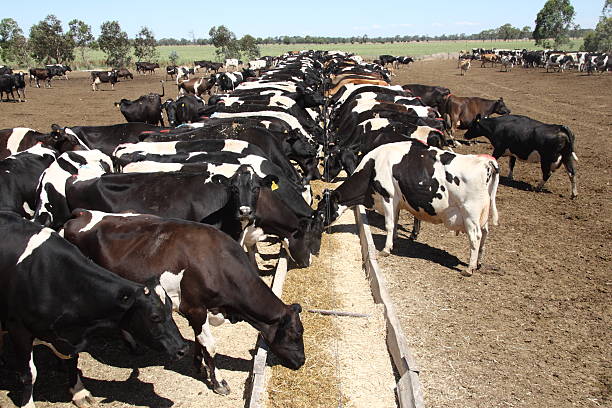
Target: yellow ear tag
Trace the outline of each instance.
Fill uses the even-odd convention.
[[[182,105],[181,103],[181,107],[184,107],[185,106],[184,102]]]
[[[272,180],[271,189],[272,191],[277,190],[279,187],[274,180],[273,182]]]

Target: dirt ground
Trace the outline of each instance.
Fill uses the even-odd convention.
[[[428,407],[585,407],[610,406],[612,371],[611,293],[612,277],[610,176],[612,108],[609,97],[612,81],[612,74],[588,76],[574,72],[554,73],[516,68],[511,73],[501,73],[498,69],[473,67],[465,77],[459,76],[455,61],[426,61],[397,72],[394,84],[416,83],[446,86],[457,96],[502,97],[513,113],[526,115],[545,122],[568,125],[576,135],[578,199],[570,200],[570,181],[562,168],[552,175],[542,194],[530,190],[542,176],[538,164],[517,162],[513,183],[502,176],[497,196],[501,226],[493,227],[487,242],[486,267],[467,279],[458,272],[467,264],[469,248],[466,235],[456,236],[441,226],[424,224],[417,243],[407,240],[413,222],[406,212],[400,222],[407,229],[399,234],[392,256],[379,259],[407,336],[420,366],[425,402]],[[490,145],[484,143],[457,148],[460,153],[491,153]],[[383,230],[373,236],[379,250],[384,246]],[[370,220],[380,227],[384,225],[381,218],[370,215]],[[501,158],[502,175],[507,174],[507,158]]]

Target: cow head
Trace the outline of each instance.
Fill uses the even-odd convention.
[[[305,359],[303,337],[303,328],[299,314],[303,310],[299,304],[293,304],[289,305],[285,305],[285,314],[274,324],[266,337],[266,341],[272,351],[281,361],[282,365],[291,369],[296,370],[300,368],[304,363]]]
[[[480,136],[486,136],[488,133],[484,127],[483,127],[481,122],[482,118],[481,114],[477,114],[476,118],[472,121],[467,131],[463,137],[468,140],[476,138]]]
[[[358,163],[357,155],[350,149],[343,149],[337,146],[332,146],[325,157],[324,166],[323,180],[328,181],[332,180],[344,169],[348,175],[353,173]]]
[[[182,337],[172,317],[172,303],[169,297],[159,283],[159,278],[155,277],[147,282],[143,287],[139,285],[135,292],[129,292],[123,289],[117,294],[119,302],[123,304],[131,303],[120,323],[120,327],[138,340],[154,350],[163,351],[177,359],[182,357],[186,354],[188,346]]]
[[[496,102],[493,109],[492,113],[496,113],[500,115],[504,115],[509,114],[511,113],[510,109],[506,106],[503,100],[504,99],[500,97]]]
[[[244,77],[245,81],[247,78],[253,78],[257,76],[255,72],[252,70],[248,68],[246,68],[242,70],[243,79]]]
[[[323,222],[323,226],[326,227],[333,223],[341,214],[341,209],[336,196],[335,192],[325,189],[323,193],[322,197],[318,204],[317,209],[317,213],[321,214]]]
[[[176,126],[176,102],[171,99],[167,99],[162,105],[162,110],[163,108],[166,112],[167,116],[169,125],[173,127]]]
[[[263,187],[271,188],[279,182],[278,176],[270,175],[263,178],[259,177],[249,165],[241,165],[232,177],[228,178],[222,175],[215,175],[211,178],[212,182],[225,185],[231,192],[236,209],[236,217],[242,221],[248,221],[253,220],[256,208],[260,188]]]
[[[82,145],[73,132],[67,132],[65,127],[63,128],[56,124],[52,124],[52,131],[48,134],[44,134],[36,138],[44,144],[48,145],[63,153],[63,152],[75,150],[83,150],[88,148]]]

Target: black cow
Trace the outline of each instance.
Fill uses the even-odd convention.
[[[0,75],[8,74],[12,74],[13,72],[11,68],[7,66],[2,65],[1,67],[0,65]]]
[[[137,99],[132,101],[125,99],[115,103],[115,106],[120,109],[127,122],[141,122],[156,125],[164,126],[162,111],[162,104],[161,99],[165,93],[163,81],[160,81],[162,86],[162,94],[152,93],[142,96]]]
[[[33,68],[29,69],[29,76],[30,74],[29,80],[30,86],[33,78],[35,79],[36,87],[40,89],[40,85],[39,81],[42,80],[46,81],[45,88],[51,88],[51,80],[53,75],[48,69],[44,68]]]
[[[396,60],[397,58],[391,55],[380,55],[378,61],[379,59],[380,63],[383,67],[387,65],[388,64],[393,64]]]
[[[0,241],[0,322],[1,330],[7,331],[12,342],[18,375],[24,387],[18,406],[34,407],[33,388],[37,372],[33,356],[33,345],[45,344],[59,357],[66,361],[73,402],[78,406],[85,406],[92,402],[91,394],[84,388],[78,368],[78,353],[85,350],[91,337],[97,334],[96,328],[118,327],[153,349],[162,351],[175,358],[185,356],[187,346],[171,316],[171,300],[165,293],[163,299],[155,288],[160,284],[158,279],[148,280],[145,285],[137,284],[122,278],[97,265],[87,258],[74,246],[53,231],[26,220],[13,213],[0,213],[0,235],[11,238]]]
[[[200,98],[194,95],[189,94],[181,97],[174,101],[170,99],[163,103],[163,107],[166,111],[169,125],[174,127],[175,126],[186,123],[191,123],[199,120],[200,118],[199,110],[205,107],[205,102]]]
[[[84,143],[81,143],[75,135],[69,134],[61,134],[52,132],[48,134],[38,132],[32,129],[26,128],[11,128],[0,130],[0,159],[4,159],[9,156],[32,147],[38,143],[42,143],[44,146],[52,148],[62,153],[71,150],[79,150],[87,148]]]
[[[272,350],[286,367],[297,369],[304,364],[303,330],[299,316],[301,309],[297,304],[285,305],[260,278],[239,244],[220,231],[212,227],[188,221],[164,219],[150,215],[137,215],[125,216],[81,210],[75,210],[75,217],[66,224],[64,237],[79,247],[84,253],[98,264],[127,279],[141,283],[157,277],[173,302],[173,309],[185,316],[194,331],[195,343],[194,364],[198,371],[204,366],[207,370],[214,392],[228,395],[230,391],[226,381],[219,377],[215,365],[215,341],[210,330],[210,321],[219,320],[217,316],[208,316],[209,312],[220,314],[232,322],[245,321],[260,331]]]
[[[37,197],[36,191],[39,179],[44,170],[52,163],[54,162],[57,156],[57,151],[44,147],[40,143],[30,148],[0,161],[0,190],[2,193],[0,196],[0,211],[11,211],[19,214],[24,217],[30,218],[34,213],[36,207]]]
[[[136,62],[136,71],[142,74],[146,74],[146,72],[150,72],[152,74],[154,73],[156,68],[160,68],[158,63],[144,62]]]
[[[94,91],[98,90],[100,83],[110,83],[113,91],[114,89],[114,84],[118,82],[117,71],[114,70],[110,71],[91,71],[91,82],[92,90]]]
[[[62,77],[67,80],[68,79],[67,72],[71,72],[72,70],[70,66],[66,65],[59,64],[56,64],[52,65],[47,65],[45,66],[52,76],[55,76]]]
[[[133,74],[126,68],[121,68],[118,70],[116,70],[117,74],[117,78],[128,78],[133,79]]]
[[[540,162],[542,173],[542,179],[536,188],[539,192],[550,177],[552,172],[563,163],[569,176],[571,184],[571,198],[575,198],[577,194],[575,162],[577,158],[574,152],[575,136],[569,128],[562,125],[546,124],[522,115],[509,115],[492,118],[482,118],[479,114],[464,136],[467,140],[482,136],[486,137],[491,143],[494,149],[492,155],[497,159],[502,156],[509,155],[510,157],[508,178],[512,179],[512,174],[516,160]]]
[[[61,127],[55,124],[51,133],[52,138],[71,138],[79,141],[88,148],[101,150],[105,154],[110,156],[119,144],[138,142],[140,133],[147,131],[159,131],[160,127],[144,123],[131,122],[105,126],[85,126]]]
[[[14,74],[4,74],[0,75],[0,101],[3,101],[2,97],[5,92],[8,102],[8,96],[10,92],[13,101],[17,101],[14,95],[14,91],[16,91],[20,102],[22,101],[25,102],[25,74],[21,73]]]

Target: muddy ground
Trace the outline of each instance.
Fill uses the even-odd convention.
[[[563,168],[554,173],[541,194],[530,190],[542,178],[539,164],[517,162],[513,182],[502,177],[497,196],[501,226],[491,228],[484,269],[465,279],[458,271],[466,267],[469,249],[466,235],[455,236],[440,225],[424,224],[418,242],[409,242],[407,231],[401,231],[391,257],[378,258],[392,292],[403,326],[420,366],[426,406],[432,407],[587,407],[610,406],[612,339],[611,325],[612,255],[611,249],[612,213],[610,182],[612,106],[608,90],[612,88],[612,74],[588,76],[574,72],[554,73],[516,68],[508,74],[474,65],[465,77],[460,76],[455,61],[425,61],[397,72],[394,84],[418,83],[446,86],[457,96],[502,97],[513,113],[526,115],[545,122],[568,125],[576,135],[578,197],[571,201],[569,180]],[[491,153],[490,145],[483,143],[456,149],[462,153]],[[384,233],[379,229],[374,240],[380,250],[384,245]],[[400,223],[409,231],[413,223],[406,212]],[[507,175],[507,158],[501,158],[502,175]],[[382,219],[371,216],[371,221],[382,227]]]

